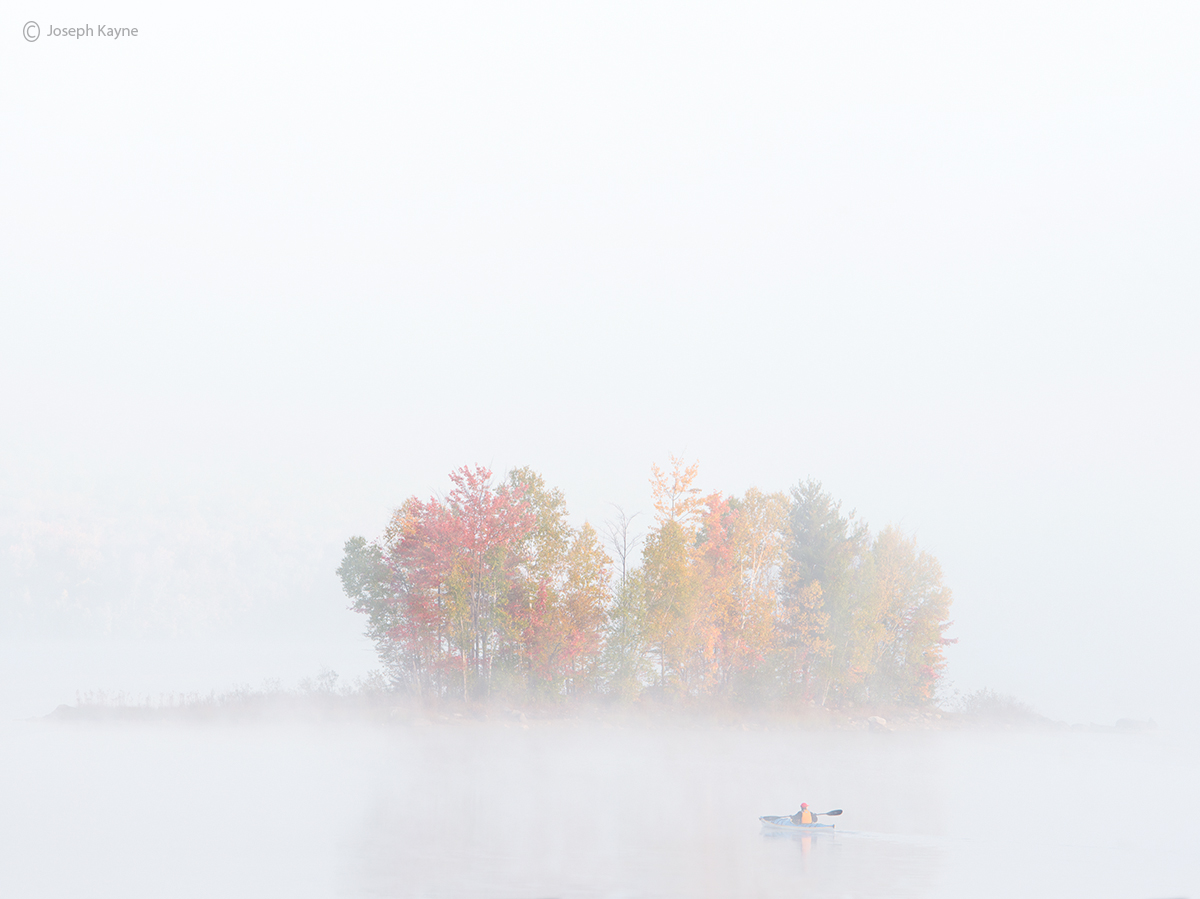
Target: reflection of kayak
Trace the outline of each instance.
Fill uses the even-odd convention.
[[[832,833],[836,826],[832,824],[799,824],[793,823],[791,816],[761,816],[760,820],[764,827],[772,830],[803,834],[824,833]]]

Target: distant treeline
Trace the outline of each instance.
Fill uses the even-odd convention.
[[[937,561],[894,526],[874,535],[810,479],[786,493],[704,494],[694,485],[698,468],[673,458],[669,472],[652,466],[653,525],[638,537],[631,518],[619,511],[602,536],[590,525],[571,527],[563,494],[525,467],[496,482],[488,469],[464,467],[450,475],[453,488],[445,498],[409,499],[396,511],[381,540],[349,539],[338,573],[354,610],[365,614],[383,665],[397,687],[425,698],[606,696],[630,701],[648,692],[661,697],[723,697],[746,701],[790,699],[828,704],[855,702],[919,704],[932,699],[942,673],[951,598]]]

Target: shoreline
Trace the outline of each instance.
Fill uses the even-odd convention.
[[[1026,711],[1002,716],[946,710],[938,707],[908,708],[891,706],[826,708],[808,705],[743,706],[730,703],[676,704],[648,701],[628,703],[603,702],[533,703],[442,701],[430,704],[390,694],[237,692],[221,695],[174,697],[130,703],[124,696],[79,699],[75,705],[61,704],[48,714],[24,719],[31,723],[217,723],[306,721],[327,724],[358,723],[403,727],[486,725],[523,728],[564,725],[593,724],[609,727],[681,726],[747,730],[856,731],[883,734],[921,732],[979,731],[1058,731],[1145,735],[1159,730],[1155,722],[1124,719],[1113,724],[1070,724]]]

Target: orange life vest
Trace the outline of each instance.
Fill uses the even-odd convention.
[[[812,824],[815,820],[813,814],[806,809],[801,812],[800,819],[800,824]]]

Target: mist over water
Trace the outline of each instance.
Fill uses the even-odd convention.
[[[7,896],[385,896],[408,897],[670,896],[691,897],[822,895],[864,897],[1062,895],[1109,897],[1195,895],[1200,883],[1193,810],[1200,799],[1194,740],[1164,735],[1114,735],[1068,732],[844,732],[535,720],[525,727],[514,721],[379,725],[292,723],[206,724],[4,724],[1,734],[0,892]],[[791,813],[803,800],[820,809],[843,807],[835,834],[804,838],[761,831],[758,815]]]
[[[336,17],[262,4],[166,5],[127,0],[120,15],[139,35],[112,41],[55,38],[47,10],[9,11],[0,25],[0,533],[0,897],[725,897],[1200,897],[1200,805],[1199,359],[1200,7],[1103,4],[825,6],[345,4]],[[650,465],[676,454],[698,463],[701,492],[783,491],[812,476],[876,533],[893,524],[938,559],[954,597],[940,702],[987,686],[1066,726],[1156,720],[1145,734],[1070,729],[871,732],[599,720],[354,720],[39,720],[82,695],[138,705],[325,677],[349,686],[381,665],[335,574],[347,538],[379,535],[406,496],[429,497],[458,465],[534,469],[567,497],[570,526],[602,528],[620,506],[648,534]],[[764,835],[757,816],[794,812],[800,803],[846,809],[832,838]],[[40,17],[40,40],[16,37],[27,16]]]

